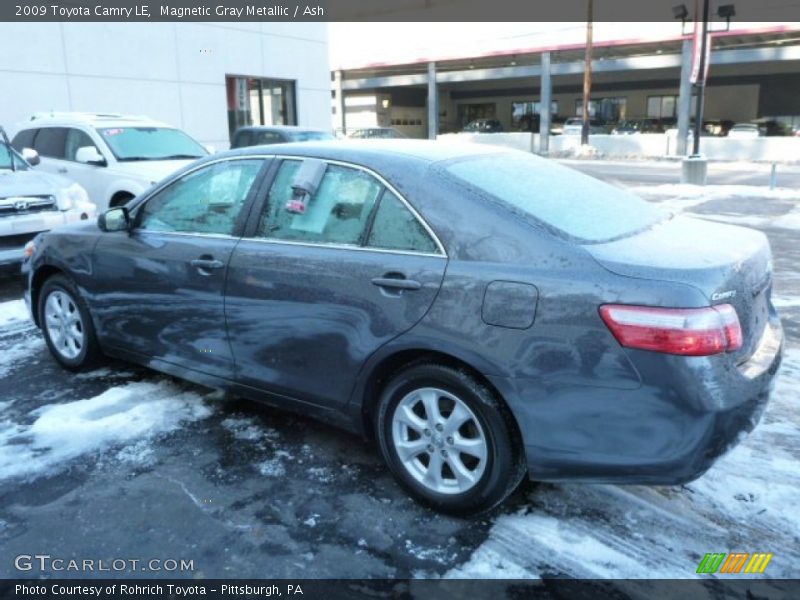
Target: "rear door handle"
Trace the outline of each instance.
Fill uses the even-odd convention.
[[[64,167],[60,167],[62,168],[58,168],[57,172],[63,174],[64,174],[68,173],[68,169]]]
[[[420,282],[403,278],[383,277],[378,277],[371,280],[372,284],[382,288],[388,288],[413,291],[418,290],[423,286]]]
[[[194,267],[203,270],[208,270],[221,268],[224,266],[224,262],[214,259],[195,259],[190,261],[190,264]]]

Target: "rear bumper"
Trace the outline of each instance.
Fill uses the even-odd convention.
[[[757,425],[766,407],[782,357],[783,334],[777,317],[771,323],[755,354],[745,364],[732,368],[722,368],[709,357],[687,362],[671,357],[651,365],[651,373],[643,374],[643,386],[632,390],[579,386],[554,386],[542,381],[490,378],[507,399],[521,429],[530,478],[544,481],[579,481],[599,483],[674,485],[693,480],[710,468],[714,461],[739,442]],[[654,353],[648,353],[644,360],[654,361]],[[632,357],[637,367],[642,361]]]

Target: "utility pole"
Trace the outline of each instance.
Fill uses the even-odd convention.
[[[593,0],[588,0],[586,43],[585,56],[585,64],[583,88],[583,97],[581,143],[583,145],[587,145],[589,141],[590,122],[589,121],[589,103],[591,91],[592,73],[592,54],[593,32]]]
[[[698,156],[700,153],[700,137],[702,129],[704,102],[706,71],[707,45],[709,41],[708,36],[709,0],[703,0],[703,13],[701,27],[701,43],[699,59],[699,68],[696,83],[696,104],[694,128],[693,151],[693,156]]]

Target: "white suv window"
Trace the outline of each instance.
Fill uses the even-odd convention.
[[[65,156],[66,160],[75,161],[77,150],[82,147],[97,147],[87,133],[78,129],[71,128],[67,130],[65,148]]]

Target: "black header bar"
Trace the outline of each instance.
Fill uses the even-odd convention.
[[[158,22],[203,21],[217,22],[298,21],[336,22],[349,21],[402,22],[446,22],[452,27],[458,27],[458,22],[584,22],[587,14],[587,0],[313,0],[307,1],[285,0],[3,0],[0,4],[0,21]],[[595,0],[594,5],[594,20],[600,22],[673,22],[673,7],[681,4],[681,0]],[[800,21],[800,3],[790,0],[712,0],[711,14],[718,22],[717,9],[721,4],[735,4],[735,22]],[[682,0],[691,16],[694,10],[694,0]]]

